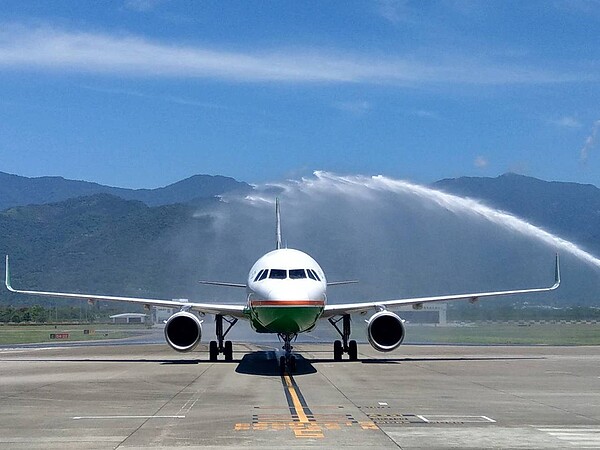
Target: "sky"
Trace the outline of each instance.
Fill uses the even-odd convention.
[[[488,1],[460,0],[267,1],[117,0],[92,1],[0,0],[0,171],[31,177],[51,175],[131,188],[155,188],[198,174],[224,175],[252,183],[301,178],[319,169],[340,174],[384,175],[424,183],[457,176],[496,176],[510,171],[548,180],[600,184],[600,0]]]

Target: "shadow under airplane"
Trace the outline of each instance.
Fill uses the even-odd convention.
[[[281,373],[277,351],[269,350],[267,351],[258,351],[246,354],[242,359],[236,369],[236,373],[256,375],[280,377]],[[313,360],[309,361],[299,354],[295,354],[296,362],[296,366],[293,375],[296,376],[311,374],[318,372],[312,364]]]

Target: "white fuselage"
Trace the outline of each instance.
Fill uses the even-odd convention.
[[[267,253],[256,262],[250,270],[247,283],[248,307],[253,327],[260,332],[291,334],[307,331],[313,328],[317,320],[322,313],[326,303],[326,290],[327,284],[325,275],[322,269],[314,259],[307,254],[297,250],[289,249],[279,249]]]

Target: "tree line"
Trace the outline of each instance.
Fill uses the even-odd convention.
[[[559,308],[553,308],[527,307],[512,305],[491,305],[454,305],[448,308],[447,318],[454,321],[461,320],[479,321],[492,320],[500,321],[513,320],[517,321],[521,320],[525,321],[530,320],[600,320],[600,308],[589,306],[574,306]]]
[[[32,306],[21,306],[17,307],[11,306],[0,306],[0,323],[42,323],[65,322],[74,322],[89,323],[108,320],[110,315],[116,314],[121,311],[114,309],[104,309],[100,311],[94,308],[70,306],[59,306],[45,307],[38,305]]]

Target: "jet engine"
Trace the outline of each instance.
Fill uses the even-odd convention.
[[[172,315],[166,322],[164,332],[167,343],[175,350],[181,352],[187,352],[192,350],[197,346],[200,341],[202,332],[201,322],[196,315],[186,311],[182,311]]]
[[[387,311],[380,311],[373,315],[367,322],[367,333],[368,339],[373,348],[382,352],[388,352],[397,348],[402,342],[405,336],[405,327],[402,319],[394,313]]]

